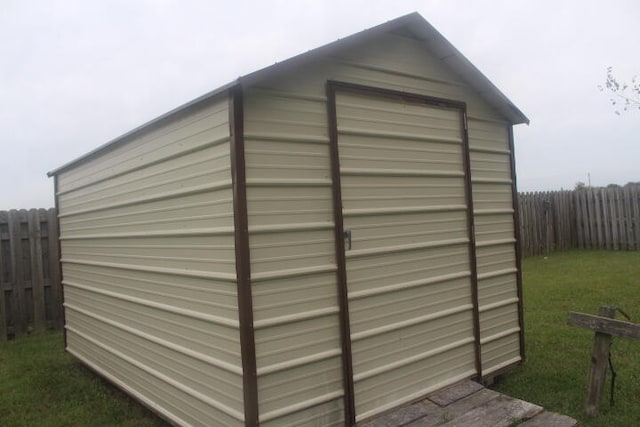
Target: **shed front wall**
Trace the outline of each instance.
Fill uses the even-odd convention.
[[[520,361],[520,331],[510,153],[508,135],[510,124],[450,71],[446,63],[435,58],[426,50],[423,42],[398,34],[386,34],[365,43],[318,58],[310,65],[300,65],[245,87],[245,140],[247,175],[247,199],[258,374],[258,395],[261,425],[344,425],[344,390],[341,357],[339,302],[336,280],[336,262],[326,88],[328,79],[459,101],[466,103],[468,129],[477,261],[478,265],[481,353],[481,373],[490,373]],[[433,383],[436,389],[463,377],[476,374],[466,360],[458,372]],[[420,397],[413,392],[393,396],[394,405]],[[374,415],[377,410],[361,409],[357,419]],[[358,295],[349,287],[349,304]],[[462,339],[469,338],[469,326]]]
[[[95,370],[173,422],[180,425],[244,425],[242,369],[239,341],[231,178],[228,98],[223,96],[158,124],[110,150],[59,173],[56,177],[65,301],[67,350]]]

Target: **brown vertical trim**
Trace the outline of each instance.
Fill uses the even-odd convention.
[[[334,229],[335,251],[337,267],[337,277],[342,353],[345,423],[346,427],[355,426],[355,411],[354,388],[351,345],[348,294],[347,288],[346,267],[342,205],[338,141],[336,101],[336,86],[329,81],[326,88],[328,124],[330,144],[330,154],[332,178],[332,184],[334,219]]]
[[[467,227],[469,239],[470,268],[471,272],[471,292],[473,308],[473,321],[475,356],[475,363],[477,375],[479,381],[483,380],[482,370],[480,325],[478,280],[476,244],[475,239],[474,205],[473,200],[471,170],[471,164],[468,131],[468,125],[466,109],[466,104],[461,109],[461,129],[463,140],[463,160],[465,172],[465,196],[468,207],[467,212]]]
[[[236,268],[237,278],[237,292],[239,316],[240,340],[242,362],[245,421],[245,426],[259,426],[255,340],[254,333],[250,265],[246,184],[244,137],[243,96],[242,87],[238,85],[230,89],[229,106],[230,141],[230,152],[233,194],[233,200]]]
[[[513,125],[508,126],[508,140],[510,155],[510,160],[512,187],[513,219],[514,223],[515,243],[517,292],[518,300],[518,319],[520,330],[519,338],[520,348],[520,356],[524,362],[525,356],[524,323],[522,277],[522,256],[519,205],[517,187],[515,156],[513,130]]]
[[[53,175],[54,181],[54,193],[55,211],[57,230],[57,236],[58,274],[61,297],[62,307],[61,313],[62,315],[62,319],[64,342],[64,348],[67,349],[67,345],[66,310],[64,306],[65,301],[63,279],[64,275],[63,270],[61,244],[61,232],[59,214],[59,199],[58,195],[59,189],[59,178],[58,174]],[[52,274],[51,280],[54,279]]]

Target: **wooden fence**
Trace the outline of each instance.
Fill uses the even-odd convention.
[[[571,191],[524,193],[519,194],[519,203],[522,252],[524,256],[546,254],[556,250],[564,250],[574,248],[585,248],[619,250],[640,250],[640,185],[627,185],[623,187],[601,188],[590,188]]]
[[[62,301],[59,264],[58,232],[55,209],[22,210],[0,211],[0,341],[4,341],[10,336],[21,336],[33,330],[40,330],[51,327],[58,328],[62,326]]]

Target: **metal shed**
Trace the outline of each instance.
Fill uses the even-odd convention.
[[[243,425],[352,425],[465,378],[487,379],[523,361],[522,308],[512,126],[529,120],[494,86],[420,15],[413,13],[245,76],[174,110],[53,171],[60,230],[67,351],[173,424],[186,426]]]

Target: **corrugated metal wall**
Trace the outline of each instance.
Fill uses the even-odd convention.
[[[479,287],[483,368],[488,373],[520,360],[515,251],[507,132],[508,126],[504,119],[443,64],[426,51],[423,42],[396,34],[385,34],[360,45],[336,53],[262,81],[246,93],[246,116],[249,225],[254,231],[250,238],[252,249],[252,274],[259,272],[253,288],[257,321],[256,325],[261,419],[272,420],[278,425],[307,422],[339,424],[341,418],[340,347],[338,333],[338,311],[332,241],[331,197],[325,88],[327,79],[354,83],[466,102],[469,128],[478,261],[481,275]],[[453,300],[470,302],[462,290],[466,272],[446,265],[459,263],[463,266],[463,243],[441,252],[432,249],[429,262],[444,264],[424,274],[439,276],[453,275],[448,283],[429,285],[452,294]],[[305,368],[314,375],[309,382],[301,381],[299,376],[275,372],[272,376],[260,354],[269,354],[269,344],[283,352],[306,347],[313,343],[315,347],[296,354],[303,357],[300,361],[323,358]],[[359,419],[375,412],[373,389],[385,390],[389,402],[411,399],[412,392],[394,394],[381,382],[367,387],[362,376],[355,403],[362,402]],[[471,312],[463,310],[441,320],[443,330],[456,331],[460,342],[470,338]],[[441,384],[475,374],[469,360],[470,342],[459,346],[449,379],[441,378]],[[429,233],[428,221],[456,221],[456,214],[434,215],[427,220],[418,213],[406,217],[405,235]],[[352,286],[368,286],[364,275],[359,285],[357,275],[365,272],[356,268],[348,273],[349,292],[355,306],[354,343],[358,342],[359,315],[367,316],[368,310],[358,308],[360,294]],[[292,394],[281,398],[265,395],[277,390],[273,384],[293,385]],[[315,394],[303,394],[321,374],[319,368],[325,370],[322,385]],[[460,198],[459,190],[437,195],[445,205]],[[436,320],[433,329],[425,330],[423,340],[435,339],[440,327]],[[409,192],[406,199],[396,201],[399,208],[413,199]],[[286,275],[285,260],[291,260],[290,269],[300,268]],[[302,231],[311,233],[312,239],[303,242]],[[284,318],[286,304],[291,304],[291,316]],[[412,388],[397,381],[397,390]],[[372,189],[371,200],[381,196]],[[354,267],[362,260],[352,257]],[[373,276],[386,274],[377,269]]]
[[[239,343],[229,139],[228,100],[223,96],[221,100],[201,106],[159,124],[113,149],[60,173],[58,177],[58,200],[65,296],[67,348],[70,353],[165,416],[182,425],[243,425],[242,368]]]
[[[244,415],[234,241],[228,100],[224,96],[217,101],[171,116],[128,141],[59,173],[57,180],[61,231],[68,351],[164,415],[183,425],[243,425]],[[467,106],[477,249],[482,373],[489,374],[520,360],[518,309],[508,124],[444,64],[425,49],[425,43],[402,34],[385,34],[304,65],[261,78],[260,84],[244,88],[244,145],[259,413],[261,425],[344,425],[344,392],[327,101],[326,80],[342,81],[465,102]],[[346,252],[357,419],[363,419],[475,373],[470,256],[460,111],[338,93],[337,116],[344,227],[352,232],[352,248]]]
[[[271,91],[252,90],[245,93],[245,145],[249,234],[260,416],[261,425],[343,425],[343,391],[338,309],[329,153],[324,98],[300,94],[283,94]]]
[[[479,309],[480,313],[483,374],[488,375],[520,360],[520,329],[518,315],[517,270],[516,266],[515,237],[509,140],[508,134],[509,124],[471,115],[469,122],[469,139],[477,246]]]
[[[470,377],[476,374],[473,320],[471,251],[467,215],[470,209],[466,200],[462,111],[371,94],[343,93],[338,89],[336,100],[344,226],[351,234],[351,248],[346,251],[346,264],[357,420],[361,420],[420,397],[455,381]]]

